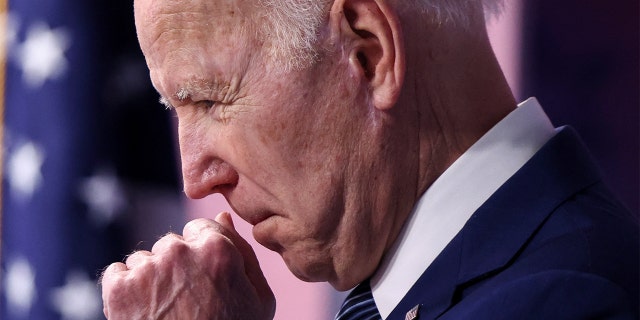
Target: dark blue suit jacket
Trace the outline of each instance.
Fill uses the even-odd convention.
[[[460,232],[429,267],[387,319],[405,319],[405,314],[419,304],[418,319],[637,319],[639,304],[639,244],[637,219],[619,203],[602,182],[600,173],[576,133],[567,127],[559,132],[528,162],[476,211]]]

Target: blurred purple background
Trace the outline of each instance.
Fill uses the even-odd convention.
[[[150,85],[147,70],[136,41],[131,1],[83,0],[10,0],[9,50],[3,148],[4,166],[2,216],[2,269],[0,319],[101,319],[97,281],[101,268],[113,261],[121,260],[134,249],[149,249],[157,237],[169,231],[179,232],[187,219],[199,216],[211,217],[220,210],[228,210],[224,200],[217,196],[199,202],[187,201],[182,193],[172,114],[157,103],[158,96]],[[507,0],[507,13],[491,27],[492,38],[501,62],[519,100],[537,96],[556,126],[568,124],[576,128],[592,151],[606,176],[607,181],[633,213],[638,214],[640,93],[638,1],[623,1],[613,4],[592,0]],[[290,275],[278,255],[256,246],[261,263],[279,299],[277,319],[329,319],[342,299],[326,285],[303,284]],[[30,64],[34,71],[27,76],[28,62],[23,58],[31,55],[41,64]],[[250,239],[250,227],[236,219],[241,232]],[[58,64],[50,62],[58,52]]]

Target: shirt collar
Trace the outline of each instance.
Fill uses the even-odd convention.
[[[555,133],[553,126],[535,98],[530,98],[524,102],[491,129],[454,162],[428,189],[420,198],[398,237],[371,280],[372,293],[381,316],[386,319],[421,275],[462,228],[474,212],[503,184],[533,156]]]

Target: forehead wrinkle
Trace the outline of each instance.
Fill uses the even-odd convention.
[[[151,33],[146,45],[143,45],[143,48],[147,46],[152,47],[162,43],[161,39],[173,33],[178,33],[190,30],[196,32],[203,27],[201,22],[207,18],[202,16],[205,14],[195,11],[189,11],[163,12],[161,8],[145,15],[145,29],[151,32]]]
[[[160,30],[181,29],[192,29],[196,30],[209,29],[222,26],[220,22],[224,24],[234,25],[233,29],[238,27],[232,23],[235,20],[245,21],[243,11],[240,7],[237,1],[215,1],[210,0],[194,1],[166,1],[153,7],[154,10],[146,17],[151,26]]]
[[[162,67],[167,61],[176,60],[174,63],[193,63],[195,58],[202,66],[215,62],[207,59],[207,55],[201,55],[198,50],[211,51],[217,51],[221,49],[229,50],[239,44],[246,43],[252,24],[243,19],[234,23],[228,19],[224,21],[205,17],[192,21],[179,21],[173,22],[169,20],[182,20],[166,18],[167,22],[157,21],[152,22],[155,26],[148,29],[153,33],[148,38],[147,45],[142,46],[143,51],[147,57],[147,61],[150,67]],[[167,14],[168,15],[183,15],[183,13]],[[235,39],[242,38],[242,41],[231,41]],[[192,15],[203,15],[197,12]]]
[[[245,61],[236,61],[239,57],[230,54],[232,62],[223,60],[219,62],[214,53],[221,50],[235,52],[239,50],[238,46],[245,46],[256,39],[252,36],[256,21],[247,18],[254,15],[252,7],[240,6],[243,1],[227,0],[220,1],[212,0],[193,1],[187,0],[164,0],[153,2],[145,7],[138,7],[138,18],[144,19],[147,44],[142,46],[152,75],[156,73],[154,84],[164,95],[168,101],[179,102],[194,98],[196,94],[209,97],[213,100],[232,101],[242,86],[241,76],[242,70],[235,70],[232,74],[222,75],[226,65]],[[237,37],[250,37],[238,42]],[[223,75],[226,79],[214,79]]]
[[[221,28],[228,33],[233,31],[242,33],[253,28],[247,28],[255,20],[256,14],[253,9],[257,6],[252,1],[244,0],[162,0],[158,1],[150,0],[135,0],[136,25],[152,31],[156,34],[149,34],[143,39],[146,44],[142,47],[150,47],[154,45],[165,31],[175,29],[188,29],[206,31],[203,33],[212,33],[219,32]]]

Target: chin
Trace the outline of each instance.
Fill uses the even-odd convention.
[[[293,254],[289,251],[284,250],[281,254],[282,257],[289,270],[299,279],[306,282],[325,282],[330,281],[329,275],[332,274],[332,269],[327,265],[329,264],[318,261],[309,260],[307,255],[303,253]]]

